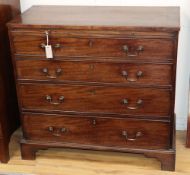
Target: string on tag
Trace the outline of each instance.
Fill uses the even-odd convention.
[[[49,45],[49,32],[47,31],[45,31],[46,37],[46,44],[45,48],[46,58],[48,59],[52,59],[53,58],[53,54],[52,47],[53,46]]]
[[[49,43],[49,32],[47,31],[45,31],[46,37],[46,44],[48,47]]]

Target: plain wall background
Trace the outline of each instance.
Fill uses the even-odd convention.
[[[188,0],[156,0],[158,1],[152,0],[97,0],[21,0],[21,7],[22,11],[24,11],[33,5],[89,5],[120,6],[180,6],[181,8],[181,28],[179,41],[178,60],[177,76],[176,97],[176,105],[175,110],[177,117],[177,128],[178,130],[182,130],[186,129],[187,122],[188,104],[188,89],[189,85],[190,63],[190,1]]]

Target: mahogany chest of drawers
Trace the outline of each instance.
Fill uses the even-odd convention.
[[[8,24],[12,50],[12,55],[17,85],[17,90],[22,121],[23,137],[21,141],[22,159],[35,159],[36,150],[52,147],[63,147],[100,150],[115,151],[137,153],[160,160],[163,170],[175,170],[175,120],[174,111],[177,50],[179,26],[179,9],[175,7],[168,8],[152,7],[89,7],[35,6]]]

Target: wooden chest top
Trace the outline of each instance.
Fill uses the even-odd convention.
[[[142,31],[142,30],[149,31],[147,30],[168,31],[178,31],[180,26],[179,13],[179,7],[111,7],[87,6],[83,7],[71,6],[51,6],[51,8],[48,6],[34,6],[24,13],[9,24],[13,27],[28,27],[38,25],[45,28],[50,25],[56,28],[62,27],[62,29],[92,29],[97,30],[101,29],[111,30],[116,27],[120,30],[134,30],[134,29]]]

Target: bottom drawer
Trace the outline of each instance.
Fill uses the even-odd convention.
[[[170,144],[170,123],[168,122],[152,121],[132,119],[101,118],[76,116],[71,116],[51,115],[27,114],[23,116],[23,124],[24,136],[26,139],[33,140],[48,141],[63,142],[80,144],[100,146],[131,148],[156,149],[165,149],[169,148]]]

